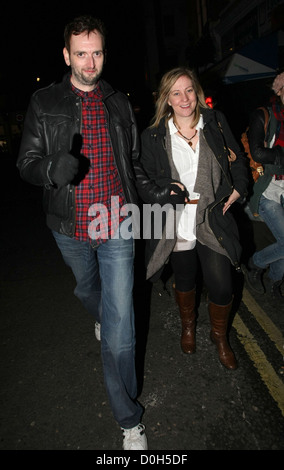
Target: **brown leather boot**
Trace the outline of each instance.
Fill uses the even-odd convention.
[[[234,370],[238,367],[236,359],[233,352],[230,347],[227,340],[227,328],[229,316],[230,312],[231,312],[232,302],[229,304],[224,306],[215,304],[210,301],[208,306],[211,324],[211,328],[210,337],[215,344],[217,348],[219,356],[220,361],[226,368],[230,370]]]
[[[175,290],[175,295],[176,301],[179,307],[180,314],[182,326],[181,343],[181,347],[183,352],[187,354],[191,354],[195,352],[195,291],[194,289],[188,292],[182,292]]]

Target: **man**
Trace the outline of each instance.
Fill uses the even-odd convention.
[[[133,301],[132,297],[133,279],[134,243],[133,238],[125,239],[120,235],[119,226],[123,221],[120,209],[126,203],[137,203],[134,170],[139,154],[137,129],[130,104],[123,94],[114,90],[108,83],[101,79],[105,57],[105,38],[104,27],[100,20],[83,15],[67,25],[64,32],[65,42],[63,53],[66,64],[71,67],[71,75],[65,76],[62,82],[37,91],[32,97],[27,114],[17,165],[23,179],[33,184],[43,186],[43,200],[47,218],[47,225],[51,230],[67,265],[71,267],[77,282],[75,293],[85,307],[96,319],[97,334],[100,334],[102,359],[106,388],[114,416],[123,431],[123,449],[128,450],[143,450],[148,448],[144,427],[141,423],[142,407],[136,400],[137,386],[135,370],[135,339]],[[93,226],[96,206],[105,208],[99,224]]]

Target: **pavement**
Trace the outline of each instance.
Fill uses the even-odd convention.
[[[98,452],[119,452],[122,446],[121,432],[112,415],[105,392],[100,354],[100,344],[95,338],[93,319],[87,314],[73,293],[75,285],[72,273],[65,265],[46,224],[41,205],[41,189],[23,183],[14,171],[13,161],[7,165],[6,180],[12,183],[1,192],[1,310],[0,355],[1,384],[0,393],[0,450],[94,450]],[[197,353],[190,356],[183,354],[180,347],[180,325],[178,311],[172,293],[172,277],[170,272],[165,272],[163,280],[153,285],[144,280],[143,241],[137,241],[135,270],[136,274],[134,297],[136,312],[137,352],[137,369],[139,388],[139,400],[145,408],[143,422],[146,426],[150,452],[183,452],[225,450],[284,450],[284,422],[283,415],[242,345],[235,328],[231,328],[230,341],[239,362],[239,368],[232,372],[223,368],[218,359],[215,348],[209,338],[210,327],[206,303],[206,292],[200,291],[197,331]],[[257,334],[257,329],[246,306],[241,301],[243,279],[241,275],[236,280],[236,308],[243,321],[249,322]],[[271,317],[283,331],[282,306],[265,296],[263,302]],[[269,359],[277,371],[283,358],[279,352],[275,352],[266,338]]]

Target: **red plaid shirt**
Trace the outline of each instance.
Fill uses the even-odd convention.
[[[88,92],[81,91],[72,85],[73,92],[80,96],[82,101],[82,127],[81,131],[82,139],[82,146],[81,153],[88,158],[90,165],[88,173],[76,188],[76,221],[75,238],[81,241],[96,240],[99,244],[112,237],[117,229],[119,223],[124,219],[119,216],[121,207],[125,202],[121,183],[113,155],[111,143],[102,100],[102,94],[98,84],[95,90]],[[97,212],[94,208],[94,204],[99,204],[104,206],[99,207]],[[88,214],[91,205],[93,208],[91,214]],[[118,198],[111,200],[112,196],[117,196]]]

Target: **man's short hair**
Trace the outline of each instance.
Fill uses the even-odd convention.
[[[98,31],[102,38],[103,48],[105,50],[105,41],[106,33],[104,24],[101,20],[88,15],[84,15],[76,18],[70,22],[65,26],[64,35],[65,46],[69,53],[70,51],[70,39],[72,35],[78,35],[84,32],[90,33],[95,30]]]

